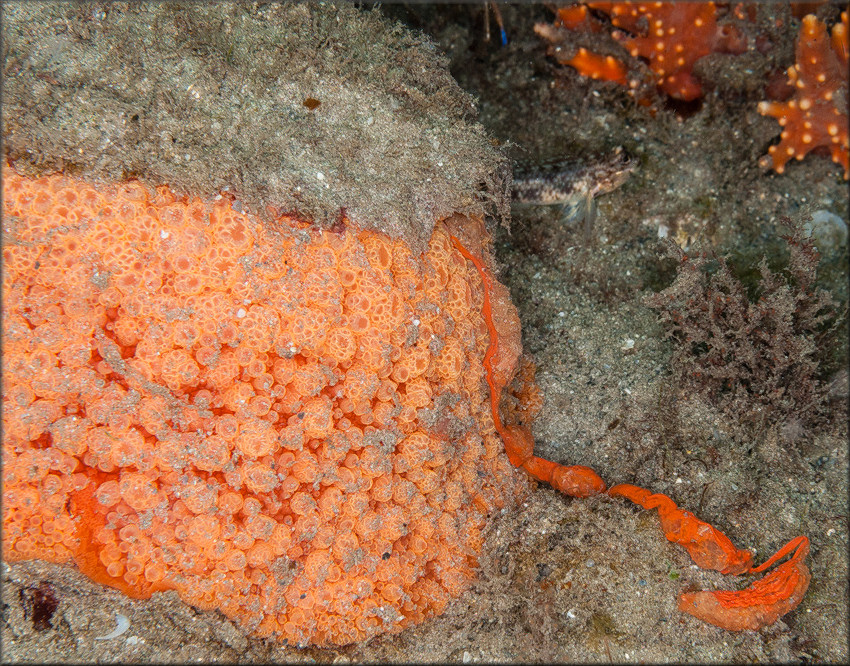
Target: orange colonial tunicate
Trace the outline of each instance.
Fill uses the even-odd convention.
[[[458,236],[477,257],[487,256],[482,222],[458,216],[437,225],[427,252],[416,255],[404,241],[350,226],[343,231],[323,231],[293,217],[281,216],[268,223],[234,209],[232,198],[178,198],[164,186],[152,192],[136,182],[98,187],[64,176],[27,179],[4,167],[3,304],[3,556],[8,562],[35,558],[74,563],[91,578],[139,599],[169,588],[199,608],[217,608],[260,635],[272,635],[298,645],[347,643],[398,630],[438,613],[470,584],[488,512],[513,502],[527,487],[499,447],[482,361],[490,338],[482,314],[484,295],[480,273],[455,249],[450,236]],[[518,321],[505,292],[494,293],[492,307],[500,341],[498,356],[489,361],[501,386],[513,375],[519,350]]]

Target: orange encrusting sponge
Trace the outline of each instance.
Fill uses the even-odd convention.
[[[480,276],[451,243],[450,232],[483,239],[481,223],[458,216],[437,226],[427,252],[416,257],[405,242],[351,227],[341,232],[321,231],[291,216],[278,216],[269,224],[238,210],[232,198],[178,198],[164,186],[153,193],[135,181],[103,188],[61,175],[29,180],[5,165],[3,213],[3,558],[75,562],[89,577],[139,598],[170,588],[198,608],[217,608],[259,636],[273,635],[297,645],[344,644],[403,629],[439,612],[472,580],[487,514],[524,494],[528,483],[512,468],[494,426],[482,361],[490,336],[481,312],[484,293]],[[519,351],[518,326],[495,362],[509,378]]]

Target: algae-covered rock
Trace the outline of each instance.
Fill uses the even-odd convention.
[[[487,209],[506,215],[506,162],[477,122],[474,99],[459,88],[432,43],[372,11],[360,11],[350,5],[254,3],[7,3],[4,10],[4,138],[6,154],[17,168],[31,174],[61,170],[85,177],[112,180],[136,177],[151,185],[169,184],[173,189],[203,195],[229,190],[247,207],[262,214],[266,205],[298,212],[328,227],[344,212],[355,224],[406,238],[421,248],[430,235],[434,221],[455,212],[480,215]]]

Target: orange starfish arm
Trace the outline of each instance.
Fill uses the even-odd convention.
[[[589,51],[581,46],[575,56],[562,63],[573,67],[581,74],[590,78],[616,82],[622,85],[628,85],[627,70],[626,66],[611,55],[603,56]]]
[[[557,9],[557,14],[555,23],[557,27],[567,28],[573,30],[582,30],[596,32],[601,31],[601,24],[590,16],[588,9],[585,5],[572,5],[574,6],[561,7]]]

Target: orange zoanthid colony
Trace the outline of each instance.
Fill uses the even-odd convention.
[[[850,175],[850,139],[848,135],[848,28],[848,12],[841,13],[841,20],[832,27],[831,37],[825,25],[813,15],[804,16],[796,51],[796,64],[788,69],[787,74],[794,91],[793,97],[786,102],[760,102],[758,109],[761,114],[776,118],[782,127],[779,144],[771,146],[761,161],[762,166],[774,168],[777,173],[783,173],[786,163],[792,158],[800,160],[814,148],[828,147],[833,161],[843,166],[845,181]]]
[[[502,423],[498,403],[520,357],[519,320],[507,292],[486,264],[484,223],[457,215],[437,224],[427,252],[416,257],[405,242],[351,226],[325,232],[286,214],[264,224],[226,195],[212,201],[177,197],[165,186],[152,193],[136,181],[101,188],[63,175],[26,179],[5,165],[3,212],[3,558],[74,562],[88,577],[140,599],[171,588],[194,607],[220,610],[258,636],[275,636],[300,646],[350,643],[407,627],[439,612],[468,586],[479,558],[487,515],[521,497],[529,486],[517,468],[575,498],[605,493],[605,482],[589,467],[562,465],[536,456],[529,428]],[[665,496],[622,483],[607,492],[658,512],[666,538],[684,547],[698,566],[733,574],[762,572],[788,554],[791,558],[745,590],[686,593],[679,609],[728,630],[758,629],[798,606],[809,584],[807,537],[797,537],[757,568],[748,552]]]
[[[482,313],[483,276],[451,242],[457,237],[480,258],[486,241],[482,223],[458,216],[438,224],[426,253],[416,256],[405,242],[353,227],[324,231],[286,215],[264,224],[226,195],[210,201],[177,197],[164,186],[153,192],[134,181],[105,188],[60,175],[29,180],[6,165],[3,176],[3,559],[73,562],[91,578],[140,599],[173,588],[185,602],[204,609],[217,608],[255,634],[283,638],[296,645],[344,644],[399,630],[440,612],[473,578],[487,514],[520,498],[529,485],[510,463],[493,422],[488,380],[499,388],[511,379],[519,352],[519,323],[504,287],[493,281],[488,285],[500,343],[486,374],[482,363],[490,333]]]

